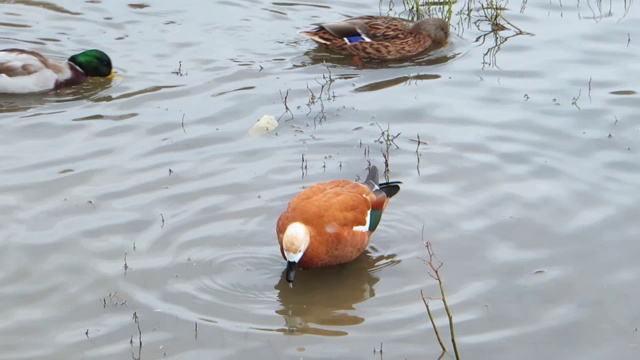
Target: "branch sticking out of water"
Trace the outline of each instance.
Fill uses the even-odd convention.
[[[130,344],[132,347],[132,358],[135,360],[140,360],[141,358],[142,341],[141,336],[141,331],[139,319],[137,312],[134,312],[132,317],[137,327],[138,332],[139,336],[138,349],[138,356],[136,357],[134,353],[133,344],[133,336],[132,334],[130,340]]]
[[[327,114],[324,106],[323,95],[326,94],[326,100],[330,101],[335,100],[335,93],[331,93],[331,86],[334,81],[330,68],[326,63],[323,64],[327,71],[327,74],[323,74],[322,77],[323,82],[318,81],[317,79],[315,80],[320,86],[320,90],[317,99],[320,104],[320,109],[318,113],[314,118],[314,129],[317,122],[321,124],[327,119]],[[312,105],[314,104],[316,99],[315,95],[308,87],[310,94],[310,99],[309,103]],[[313,95],[313,102],[312,104],[311,99]]]
[[[304,154],[302,154],[301,168],[302,178],[303,180],[306,175],[307,177],[308,171],[308,162],[305,158]]]
[[[389,173],[390,173],[389,163],[390,161],[390,150],[391,146],[395,146],[395,149],[399,149],[399,146],[395,143],[395,139],[396,139],[402,134],[398,132],[395,136],[390,133],[390,128],[389,124],[385,131],[376,121],[376,124],[379,128],[381,130],[381,134],[377,140],[377,142],[385,144],[385,149],[381,150],[384,161],[385,167],[384,174],[386,181],[390,181]]]
[[[293,119],[295,117],[294,116],[288,105],[289,88],[286,92],[283,96],[283,94],[281,90],[279,91],[281,99],[285,108],[285,110],[281,116],[277,119],[280,120],[285,114],[289,113],[291,116],[289,120]]]
[[[581,89],[579,89],[578,95],[572,99],[572,105],[576,107],[578,110],[582,110],[581,109],[578,104],[578,100],[580,99],[581,91]]]
[[[420,136],[421,135],[417,134],[417,139],[409,139],[412,141],[416,142],[417,146],[415,151],[417,159],[417,165],[416,167],[418,175],[420,176],[421,174],[420,170],[421,154],[419,151],[421,145],[423,144],[428,145],[428,142],[421,140]]]
[[[424,241],[424,226],[423,224],[422,233],[422,239],[430,258],[423,260],[427,266],[429,276],[436,280],[438,282],[441,295],[440,299],[444,306],[448,318],[451,340],[456,360],[460,360],[460,357],[456,341],[455,330],[452,313],[447,300],[442,278],[440,274],[440,270],[443,264],[436,256],[430,241]],[[425,297],[421,290],[421,296],[426,308],[438,341],[443,351],[447,351],[441,338],[429,306],[429,301],[434,299],[430,297]]]
[[[421,296],[426,309],[435,334],[438,342],[443,352],[447,352],[446,348],[443,342],[436,324],[435,321],[434,317],[429,304],[429,300],[431,300],[431,298],[425,297],[422,288],[421,290]]]
[[[171,73],[181,77],[184,76],[188,75],[188,74],[185,70],[183,73],[182,68],[182,61],[179,61],[179,64],[178,69],[175,70],[171,72]]]

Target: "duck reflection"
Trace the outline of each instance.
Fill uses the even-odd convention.
[[[86,100],[91,101],[101,93],[112,86],[113,78],[91,78],[91,80],[75,86],[61,89],[42,94],[41,93],[31,94],[3,94],[3,100],[0,106],[0,113],[11,113],[28,111],[47,104],[73,102],[82,101]],[[34,117],[45,114],[31,113],[27,116]]]
[[[344,336],[349,332],[332,329],[327,329],[323,327],[349,326],[363,323],[365,319],[352,314],[350,310],[354,310],[354,305],[374,297],[375,293],[374,286],[380,279],[374,274],[381,268],[399,263],[395,258],[396,254],[372,256],[369,249],[351,263],[330,267],[298,272],[292,288],[286,280],[284,271],[275,289],[278,290],[278,298],[282,307],[276,313],[283,316],[286,328],[275,330],[287,334],[310,334],[326,336]]]
[[[410,59],[400,60],[375,60],[367,59],[362,62],[362,69],[398,68],[405,68],[419,66],[430,66],[444,64],[457,58],[461,53],[453,53],[445,52],[445,50],[440,49],[433,52],[427,53],[423,55],[414,57]],[[330,64],[340,65],[346,68],[358,68],[354,62],[352,57],[336,54],[321,48],[315,48],[304,52],[304,58],[300,64],[294,65],[294,67],[306,67],[315,65]]]
[[[441,78],[441,75],[434,73],[431,74],[427,73],[408,74],[404,72],[395,71],[392,69],[412,68],[437,65],[445,63],[457,58],[460,54],[456,53],[443,54],[439,51],[407,60],[386,61],[378,60],[365,60],[363,69],[391,69],[390,71],[376,74],[374,81],[363,84],[352,90],[355,92],[365,92],[376,91],[392,87],[403,84],[409,84],[416,83],[427,80],[433,80]],[[331,63],[344,69],[355,68],[352,58],[330,53],[325,50],[319,48],[307,51],[304,58],[300,64],[294,65],[295,68]],[[332,80],[343,79],[349,80],[362,77],[362,73],[354,72],[336,73],[332,74]],[[424,68],[419,70],[424,72]],[[365,79],[370,79],[373,77],[368,77]]]

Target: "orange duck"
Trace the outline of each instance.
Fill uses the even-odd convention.
[[[362,253],[368,245],[371,234],[379,224],[383,212],[390,198],[399,192],[401,182],[393,182],[379,183],[378,168],[372,166],[364,183],[358,183],[347,180],[337,180],[316,184],[308,187],[294,197],[280,217],[277,224],[277,232],[281,253],[287,262],[286,279],[290,284],[294,282],[296,268],[307,269],[334,265],[350,262]]]

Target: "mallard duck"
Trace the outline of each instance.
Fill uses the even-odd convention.
[[[408,58],[423,52],[435,43],[445,45],[449,35],[449,26],[446,21],[437,18],[420,20],[412,23],[404,19],[384,16],[361,16],[347,19],[343,21],[330,23],[319,23],[315,24],[318,28],[312,31],[302,31],[301,34],[310,38],[320,45],[335,52],[371,59],[390,60]]]
[[[308,187],[294,197],[278,220],[276,230],[282,256],[287,261],[286,280],[291,284],[295,279],[296,268],[307,269],[341,264],[354,260],[366,249],[371,235],[380,222],[382,214],[390,198],[400,192],[399,182],[378,183],[378,169],[373,165],[364,183],[358,183],[347,180],[337,180],[316,184]]]
[[[104,52],[95,49],[85,51],[70,57],[63,63],[53,61],[35,51],[20,49],[6,49],[0,51],[0,93],[25,93],[45,91],[79,84],[85,81],[88,76],[108,77],[113,75],[111,60]]]

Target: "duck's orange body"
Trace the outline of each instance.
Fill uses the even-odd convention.
[[[378,225],[382,212],[390,198],[399,191],[398,182],[378,184],[378,174],[376,166],[372,167],[365,183],[358,183],[346,180],[338,180],[317,184],[310,186],[294,197],[286,210],[280,217],[277,224],[278,239],[283,257],[288,261],[287,280],[292,282],[294,278],[295,268],[308,269],[345,263],[353,260],[363,252],[368,245],[371,234]]]

